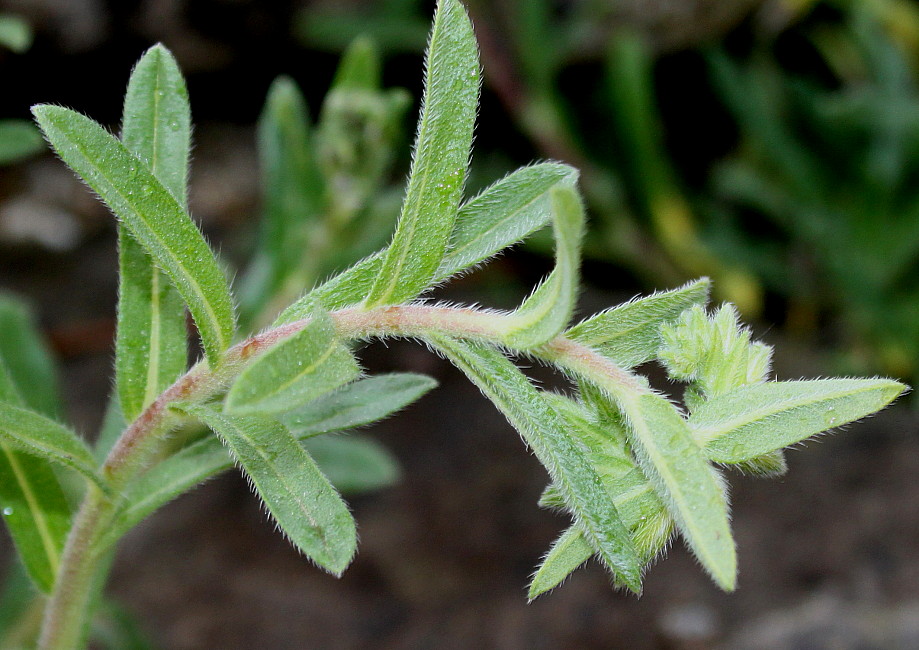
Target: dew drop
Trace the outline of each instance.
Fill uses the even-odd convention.
[[[14,512],[13,508],[8,506],[8,507],[3,508],[2,513],[5,516],[11,516]]]

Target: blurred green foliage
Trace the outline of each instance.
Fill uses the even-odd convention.
[[[713,276],[721,298],[731,300],[748,316],[757,316],[767,302],[784,307],[789,331],[845,351],[844,370],[915,374],[919,342],[919,193],[911,191],[919,173],[919,96],[915,79],[919,55],[919,6],[911,0],[810,0],[737,3],[732,9],[708,7],[721,20],[697,29],[703,33],[677,39],[648,28],[656,17],[629,15],[628,4],[587,0],[562,4],[543,0],[469,1],[486,62],[486,82],[538,154],[579,166],[592,220],[584,255],[624,267],[651,286],[700,275]],[[416,0],[386,0],[356,5],[319,3],[304,9],[297,24],[298,33],[312,46],[336,50],[357,33],[370,32],[389,54],[422,49],[424,6]],[[702,174],[685,155],[677,162],[667,145],[671,131],[658,97],[675,95],[658,73],[662,41],[670,40],[703,62],[709,74],[693,92],[706,95],[718,115],[699,115],[700,127],[713,130],[713,139],[732,141],[727,157],[717,144],[697,157]],[[803,62],[787,56],[789,40],[809,51]]]

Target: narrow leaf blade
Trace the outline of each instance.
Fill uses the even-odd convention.
[[[184,371],[187,359],[187,339],[184,306],[181,295],[123,224],[119,224],[119,302],[116,341],[116,381],[122,412],[131,421]],[[136,65],[128,84],[123,115],[122,141],[131,152],[147,164],[150,170],[184,208],[186,203],[191,124],[188,96],[184,80],[172,55],[160,44],[149,49]]]
[[[95,473],[95,462],[90,450],[74,432],[62,425],[33,411],[6,403],[0,403],[0,441],[26,453],[34,455],[56,463],[62,464],[78,471],[104,487],[104,484]]]
[[[904,384],[888,379],[827,379],[823,380],[773,382],[744,387],[702,402],[689,418],[689,425],[697,442],[704,447],[706,455],[715,462],[734,463],[746,461],[797,443],[814,435],[859,419],[884,408],[905,390]]]
[[[525,349],[542,345],[561,333],[570,320],[574,309],[579,281],[580,248],[584,230],[584,210],[580,198],[575,189],[568,187],[555,187],[550,192],[556,248],[556,265],[551,274],[508,319],[510,324],[505,336],[506,345],[516,349]]]
[[[426,58],[426,74],[422,113],[419,122],[412,167],[405,199],[396,232],[386,255],[381,271],[366,300],[367,307],[401,303],[415,297],[427,288],[441,263],[456,218],[470,156],[480,80],[477,46],[468,17],[459,0],[442,0],[438,3]]]
[[[656,293],[644,298],[631,301],[591,317],[568,330],[566,336],[594,348],[612,360],[623,369],[629,369],[653,359],[661,343],[660,330],[661,324],[678,318],[683,311],[693,306],[706,304],[709,294],[711,282],[707,279],[702,279],[670,291]]]
[[[31,314],[24,304],[11,296],[0,294],[0,354],[16,392],[26,406],[49,417],[57,417],[60,401],[56,368],[48,347],[40,335]]]
[[[119,141],[95,122],[69,109],[47,105],[33,107],[33,112],[46,137],[63,160],[97,193],[172,280],[187,304],[198,327],[209,362],[214,366],[219,365],[222,353],[230,344],[235,329],[235,318],[228,286],[216,259],[199,231],[179,202],[148,168]]]
[[[482,345],[436,336],[429,340],[439,349],[481,389],[515,427],[549,472],[554,482],[564,494],[566,503],[598,552],[602,561],[620,576],[632,591],[640,592],[640,565],[637,553],[630,540],[628,532],[600,480],[581,451],[566,434],[564,423],[557,413],[515,366],[498,351]]]
[[[390,486],[398,480],[400,475],[399,466],[393,454],[373,439],[359,436],[345,435],[312,437],[304,442],[304,447],[334,486],[344,494],[357,494]]]
[[[346,505],[310,456],[283,425],[271,419],[259,416],[236,416],[219,413],[205,406],[186,404],[180,409],[202,421],[221,438],[249,478],[271,514],[294,545],[321,567],[335,575],[340,575],[352,560],[356,549],[356,530],[354,521]]]
[[[333,390],[360,375],[360,368],[350,351],[338,341],[332,319],[324,312],[317,312],[310,323],[300,331],[266,351],[243,371],[229,390],[225,403],[227,411],[239,414],[252,413],[278,413],[291,410]]]
[[[437,385],[436,381],[424,375],[409,373],[392,373],[365,378],[346,385],[336,391],[323,396],[283,416],[283,421],[298,438],[315,436],[327,432],[344,430],[366,425],[384,418],[417,400]]]

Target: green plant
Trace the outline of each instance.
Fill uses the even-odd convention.
[[[119,220],[122,265],[116,365],[117,400],[93,448],[58,419],[52,402],[37,399],[36,375],[48,366],[40,352],[23,362],[23,350],[41,350],[22,318],[3,332],[18,331],[29,344],[0,346],[0,444],[18,480],[2,484],[21,495],[6,516],[24,566],[38,588],[47,593],[39,648],[75,648],[84,645],[117,541],[144,517],[207,478],[238,463],[288,539],[318,566],[338,576],[350,563],[356,547],[355,521],[338,492],[317,464],[319,435],[376,420],[432,387],[421,377],[363,378],[350,344],[371,337],[407,337],[423,341],[458,366],[509,419],[548,471],[550,483],[540,503],[569,512],[574,522],[549,552],[533,580],[531,598],[552,588],[592,555],[601,559],[617,584],[639,593],[642,572],[677,530],[716,582],[727,591],[735,587],[736,563],[724,481],[715,464],[766,474],[782,472],[782,448],[879,410],[905,389],[889,379],[847,379],[789,382],[767,381],[770,351],[741,328],[730,305],[706,314],[707,279],[615,307],[569,327],[579,283],[579,252],[585,222],[573,167],[545,162],[515,171],[463,204],[461,198],[470,154],[479,87],[479,59],[470,23],[458,0],[440,0],[429,44],[424,101],[404,203],[391,243],[288,305],[270,327],[250,336],[238,329],[231,292],[218,262],[185,209],[190,123],[185,84],[171,55],[158,45],[140,60],[129,81],[121,138],[73,110],[49,105],[34,106],[35,118],[55,151],[106,203]],[[512,313],[428,303],[418,298],[433,286],[465,271],[550,223],[556,240],[555,269]],[[507,357],[518,354],[547,363],[572,379],[576,388],[568,395],[540,391]],[[684,412],[632,369],[655,358],[663,363],[673,378],[687,383]],[[186,371],[182,303],[197,324],[204,358]],[[53,470],[57,465],[80,478],[81,502],[71,522],[66,487]],[[282,220],[277,236],[301,225]]]

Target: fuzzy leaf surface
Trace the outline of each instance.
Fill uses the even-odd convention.
[[[187,359],[187,338],[184,303],[180,294],[124,225],[119,224],[119,302],[116,341],[116,382],[123,414],[131,421],[185,370]],[[129,81],[123,114],[122,141],[129,150],[146,163],[152,172],[182,205],[186,206],[188,164],[191,144],[191,119],[186,85],[175,60],[165,47],[158,45],[149,49],[138,62]]]
[[[561,333],[571,319],[577,295],[579,278],[580,248],[585,224],[584,209],[576,190],[571,187],[558,187],[550,190],[556,251],[556,264],[552,272],[508,319],[510,325],[504,336],[507,346],[517,349],[526,349],[542,345]]]
[[[708,302],[710,283],[706,278],[670,291],[655,293],[650,296],[631,301],[591,317],[568,330],[566,336],[595,349],[624,369],[628,369],[654,359],[661,342],[660,329],[661,324],[678,318],[685,309]]]
[[[239,414],[252,413],[278,413],[291,410],[333,390],[353,379],[361,372],[352,354],[337,338],[332,320],[327,313],[314,314],[313,320],[300,331],[270,348],[244,369],[228,392],[225,403],[227,411]]]
[[[827,379],[821,380],[772,382],[744,387],[702,402],[688,420],[693,435],[711,460],[721,463],[736,463],[746,461],[797,443],[811,436],[865,417],[885,407],[905,390],[905,386],[890,379]]]
[[[555,163],[543,163],[520,169],[493,184],[460,208],[449,248],[432,282],[437,284],[496,254],[543,227],[551,221],[552,215],[549,191],[557,185],[573,185],[577,177],[577,171],[568,166]],[[366,258],[328,281],[288,307],[276,321],[276,325],[292,322],[309,316],[309,311],[317,300],[329,311],[360,303],[368,294],[382,267],[384,251]]]
[[[415,297],[429,286],[443,258],[459,206],[471,152],[473,130],[478,103],[480,73],[477,46],[468,17],[459,0],[439,0],[426,57],[425,90],[414,150],[414,156],[404,203],[393,241],[387,250],[381,270],[365,302],[368,307],[400,303]]]
[[[6,403],[0,403],[0,441],[26,453],[72,468],[104,487],[104,484],[95,472],[95,463],[92,453],[82,440],[72,431],[63,425],[31,410]]]
[[[659,395],[649,393],[625,397],[618,401],[628,420],[628,433],[633,451],[641,467],[668,507],[687,544],[718,585],[729,592],[736,584],[736,553],[728,516],[728,506],[720,485],[693,437],[686,422],[671,403]]]
[[[628,532],[601,481],[581,450],[566,433],[564,421],[515,365],[494,348],[439,336],[432,336],[429,341],[447,356],[497,407],[518,431],[545,467],[565,498],[565,503],[597,549],[600,559],[621,577],[631,590],[640,593],[640,565],[637,553],[630,540]]]
[[[220,413],[202,405],[186,404],[177,407],[200,420],[220,437],[244,471],[271,514],[292,543],[319,566],[335,575],[340,575],[352,560],[356,549],[356,530],[354,520],[345,503],[311,457],[284,426],[272,419],[260,416],[237,416]]]
[[[101,126],[83,115],[62,107],[43,105],[33,107],[33,113],[46,136],[59,155],[102,199],[173,281],[189,308],[198,327],[207,357],[212,366],[219,365],[222,353],[230,345],[235,327],[235,316],[227,282],[212,252],[198,229],[180,203],[147,166]]]
[[[436,381],[424,375],[409,373],[393,373],[368,377],[348,384],[335,391],[318,398],[283,416],[283,421],[298,438],[310,437],[329,432],[350,429],[381,420],[417,400],[437,385]]]

